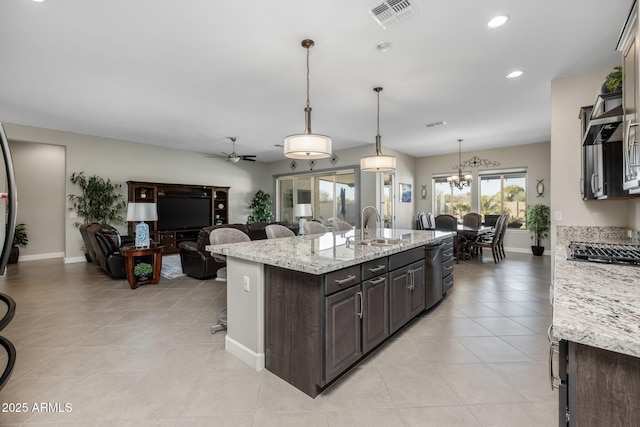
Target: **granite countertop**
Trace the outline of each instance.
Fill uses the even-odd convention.
[[[377,232],[377,238],[396,239],[403,239],[402,243],[395,244],[388,246],[368,246],[358,245],[353,243],[354,238],[359,240],[359,230],[353,230],[346,232],[329,232],[320,234],[261,240],[240,243],[206,246],[206,250],[214,253],[284,268],[318,275],[333,271],[421,246],[437,243],[455,234],[451,232],[425,231],[398,229],[384,229]],[[347,238],[352,242],[347,246]]]
[[[554,309],[553,314],[553,333],[558,338],[638,357],[640,357],[640,267],[567,260],[568,252],[567,244],[571,241],[583,241],[609,243],[637,243],[612,228],[597,229],[592,227],[558,227],[558,236],[554,259],[555,265],[553,288]]]

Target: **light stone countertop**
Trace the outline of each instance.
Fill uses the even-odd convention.
[[[318,275],[326,273],[421,246],[437,243],[456,233],[446,232],[398,229],[384,229],[377,232],[377,238],[396,239],[401,239],[405,242],[388,246],[366,246],[353,244],[354,237],[359,239],[359,230],[353,230],[346,232],[329,232],[320,234],[260,240],[240,243],[206,246],[206,250],[212,253],[308,273]],[[350,245],[346,245],[347,237],[352,241]]]
[[[632,266],[567,260],[568,252],[568,242],[573,241],[587,241],[591,242],[636,244],[621,233],[616,234],[616,229],[603,228],[602,233],[598,234],[598,229],[591,227],[558,227],[558,236],[555,254],[555,267],[553,285],[553,297],[554,301],[553,328],[554,335],[558,338],[572,341],[633,356],[640,357],[640,266]]]

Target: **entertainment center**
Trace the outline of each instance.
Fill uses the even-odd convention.
[[[228,196],[230,187],[158,183],[148,182],[128,181],[128,201],[138,203],[156,203],[158,216],[158,220],[149,223],[150,235],[155,242],[164,246],[164,254],[179,252],[178,244],[183,241],[196,241],[201,228],[217,224],[224,224],[228,222]],[[135,224],[131,221],[128,226],[129,235],[135,235]]]

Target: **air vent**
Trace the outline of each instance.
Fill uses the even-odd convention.
[[[369,13],[380,26],[385,29],[395,24],[404,20],[418,12],[417,6],[408,0],[387,0],[372,7]]]
[[[447,124],[446,123],[445,121],[437,121],[433,122],[425,124],[425,126],[429,128],[438,126],[443,125]]]

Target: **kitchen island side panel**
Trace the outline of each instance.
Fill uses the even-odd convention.
[[[321,276],[266,265],[265,270],[265,330],[266,368],[273,373],[311,396],[315,396],[320,393],[323,380],[322,376],[323,358],[323,320],[322,311],[324,296],[322,292]]]

